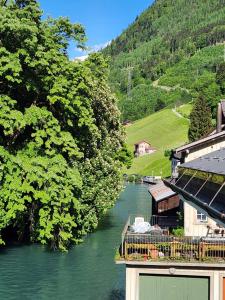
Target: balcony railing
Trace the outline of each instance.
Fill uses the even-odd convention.
[[[151,227],[149,231],[144,233],[136,233],[133,229],[133,225],[135,222],[135,217],[129,217],[122,233],[122,240],[119,253],[116,258],[116,260],[137,261],[157,261],[161,262],[166,261],[182,261],[186,262],[197,261],[215,263],[225,263],[225,238],[223,228],[221,231],[217,229],[214,234],[203,236],[176,236],[171,233],[171,229],[167,227],[159,227],[157,223],[153,224],[157,219],[152,218],[150,223]],[[145,222],[151,220],[145,216],[144,220]],[[165,219],[165,223],[169,221]],[[181,229],[178,233],[182,233]]]

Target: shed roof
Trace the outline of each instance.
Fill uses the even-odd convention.
[[[222,149],[212,152],[189,162],[180,165],[180,167],[197,170],[209,173],[217,174],[221,175],[225,175],[225,148],[222,148]]]
[[[164,181],[161,181],[155,185],[153,185],[149,187],[149,191],[152,196],[155,200],[157,202],[159,202],[169,197],[176,195],[176,193],[170,188],[166,186],[163,182]]]

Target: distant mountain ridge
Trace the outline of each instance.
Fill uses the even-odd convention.
[[[164,75],[163,85],[170,81],[165,79],[165,75],[169,69],[176,69],[176,65],[180,64],[198,53],[200,69],[196,64],[196,75],[193,79],[193,83],[206,72],[211,85],[213,79],[213,74],[216,74],[219,64],[223,62],[223,43],[225,40],[225,0],[156,0],[153,5],[146,10],[118,37],[102,52],[111,58],[110,85],[117,95],[120,101],[119,103],[124,119],[137,119],[154,112],[164,106],[170,106],[177,102],[181,103],[190,101],[193,95],[181,89],[172,89],[171,91],[161,90],[152,86],[152,82],[158,80]],[[211,59],[201,65],[201,59],[204,60],[205,54],[204,48],[208,48],[212,53]],[[186,69],[177,75],[184,77],[189,73],[189,67],[187,63]],[[195,92],[195,87],[190,86],[190,82],[188,88],[185,84],[181,87]],[[176,87],[176,81],[173,77],[173,83]],[[220,97],[216,92],[216,97]],[[213,48],[217,47],[217,51]]]

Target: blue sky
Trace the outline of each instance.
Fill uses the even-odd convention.
[[[68,16],[72,22],[79,22],[85,26],[88,39],[87,45],[96,49],[98,48],[119,35],[127,26],[133,22],[137,15],[138,15],[152,4],[153,0],[39,0],[41,7],[46,17],[48,15],[52,17]],[[85,54],[75,50],[75,45],[71,45],[69,52],[70,57],[72,58]]]

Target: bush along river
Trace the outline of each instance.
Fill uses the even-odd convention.
[[[46,300],[53,299],[68,300],[66,299],[85,300],[111,300],[124,299],[125,291],[125,267],[120,265],[115,265],[114,259],[116,248],[120,245],[121,233],[129,215],[138,213],[143,214],[150,213],[151,203],[151,199],[147,190],[147,186],[143,184],[127,184],[126,188],[121,194],[116,204],[101,221],[96,231],[88,236],[83,243],[73,248],[67,253],[63,253],[47,251],[44,247],[37,245],[11,246],[0,249],[0,299],[14,300],[15,299],[32,300],[41,299]]]

